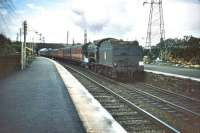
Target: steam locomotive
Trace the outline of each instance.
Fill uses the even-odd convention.
[[[142,50],[137,41],[125,41],[112,38],[104,38],[106,39],[97,40],[92,43],[88,43],[83,45],[71,45],[61,49],[57,49],[45,50],[39,52],[40,56],[45,56],[51,58],[55,58],[69,61],[74,62],[95,72],[98,73],[114,78],[123,78],[132,79],[136,76],[135,75],[141,72],[143,72],[144,68],[144,66],[139,64],[139,62],[142,58]]]

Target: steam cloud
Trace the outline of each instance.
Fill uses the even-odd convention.
[[[99,32],[103,30],[109,23],[109,20],[107,19],[103,19],[102,21],[94,22],[94,21],[92,22],[88,21],[87,16],[86,18],[85,12],[81,11],[82,10],[77,10],[73,9],[72,11],[76,16],[78,19],[74,20],[76,19],[73,20],[75,24],[83,29],[87,28],[89,30],[92,32]]]

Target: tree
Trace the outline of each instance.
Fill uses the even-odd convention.
[[[182,39],[176,39],[178,38],[172,39],[168,39],[162,42],[157,44],[156,46],[152,47],[151,51],[144,51],[144,56],[146,55],[150,61],[152,61],[156,59],[158,57],[164,61],[170,62],[173,63],[177,63],[185,65],[186,64],[200,64],[200,38],[198,38],[191,36],[184,36],[184,38]]]
[[[13,48],[13,46],[11,44],[11,40],[4,35],[2,34],[0,34],[0,56],[4,56],[8,55],[15,54],[16,50],[15,52],[15,48]]]
[[[11,44],[11,40],[4,35],[2,34],[0,34],[0,45],[4,45]]]

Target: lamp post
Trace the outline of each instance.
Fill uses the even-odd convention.
[[[43,34],[41,33],[40,33],[37,31],[33,30],[29,30],[29,31],[34,33],[34,34],[38,36],[38,39],[36,40],[39,40],[39,43],[44,43],[45,41],[45,37],[41,35]],[[33,45],[32,49],[35,53],[35,37],[33,37],[32,42],[33,40]]]
[[[26,42],[27,28],[27,23],[25,20],[23,23],[23,29],[24,37],[24,41],[25,42],[21,43],[21,70],[23,70],[25,68],[26,64]],[[20,42],[21,40],[21,27],[20,29]]]
[[[27,37],[27,32],[29,31],[33,32],[37,35],[39,35],[40,39],[41,42],[42,34],[37,32],[38,31],[32,30],[28,30],[27,21],[24,21],[22,25],[24,26],[22,27],[24,28],[20,28],[20,32],[19,36],[20,35],[21,51],[21,70],[22,70],[26,67],[28,59],[27,61],[26,49],[27,50],[31,51],[31,57],[33,57],[34,53],[34,46],[35,48],[34,44],[35,40],[34,42],[34,37],[32,38],[32,42],[29,46],[28,48],[26,43]],[[23,29],[24,38],[23,43],[21,41],[22,29]]]

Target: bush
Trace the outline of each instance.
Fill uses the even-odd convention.
[[[0,34],[0,45],[10,45],[11,44],[11,40],[4,35],[2,34]]]
[[[12,55],[16,53],[15,49],[10,45],[0,45],[0,56]]]
[[[200,64],[200,57],[198,56],[196,57],[194,57],[190,60],[191,64]]]
[[[0,56],[3,56],[15,54],[16,52],[15,48],[13,48],[11,44],[11,40],[4,35],[2,34],[0,34]]]

